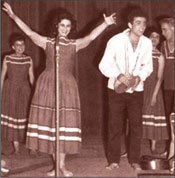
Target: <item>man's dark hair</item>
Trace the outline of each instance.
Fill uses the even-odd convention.
[[[145,17],[143,18],[147,19],[147,15],[142,9],[138,8],[133,10],[132,10],[128,16],[127,21],[128,19],[128,23],[131,22],[129,23],[133,23],[135,17]]]
[[[9,41],[10,46],[12,47],[15,43],[17,41],[24,41],[25,43],[25,36],[22,34],[17,32],[15,33],[14,33],[10,36]]]

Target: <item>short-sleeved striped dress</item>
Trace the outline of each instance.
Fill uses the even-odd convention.
[[[31,89],[28,78],[29,72],[29,68],[31,64],[31,58],[28,56],[19,57],[15,57],[11,55],[7,55],[4,60],[6,60],[7,68],[6,79],[4,82],[2,95],[1,102],[1,133],[2,137],[10,141],[15,141],[24,142],[26,137],[26,132],[29,109],[31,94]]]
[[[171,52],[168,46],[167,41],[163,41],[165,42],[162,42],[161,48],[161,52],[164,54],[165,60],[164,79],[163,77],[164,83],[164,89],[167,90],[175,90],[175,69],[174,71],[175,65],[175,55],[174,48]]]
[[[143,138],[154,140],[164,140],[168,139],[168,133],[166,120],[164,106],[162,90],[160,87],[160,89],[157,96],[157,101],[155,105],[153,106],[150,105],[152,96],[154,91],[157,80],[158,66],[158,61],[161,54],[159,51],[152,53],[153,57],[153,71],[151,75],[147,78],[144,84],[144,96],[143,115]]]
[[[36,150],[50,154],[55,153],[56,132],[55,107],[56,98],[55,97],[55,90],[56,86],[55,81],[55,40],[48,39],[45,52],[46,56],[46,68],[39,77],[36,86],[35,92],[32,100],[31,107],[30,111],[26,145],[29,149]],[[73,74],[75,65],[76,43],[74,40],[70,40],[66,38],[61,37],[59,40],[59,55],[60,53],[59,62],[59,117],[60,115],[59,122],[59,136],[60,152],[68,154],[74,154],[79,152],[81,143],[81,120],[80,102],[78,88],[77,83],[75,79]]]

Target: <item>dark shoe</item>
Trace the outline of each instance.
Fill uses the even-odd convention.
[[[138,171],[142,170],[139,164],[137,163],[131,163],[131,167],[136,171]]]
[[[110,163],[107,167],[106,165],[106,169],[111,170],[119,168],[119,164],[117,163]]]
[[[121,157],[127,157],[128,153],[127,155],[127,152],[123,152],[125,153],[121,154]]]

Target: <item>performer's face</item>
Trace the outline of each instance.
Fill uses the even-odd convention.
[[[130,22],[128,25],[132,32],[134,34],[139,37],[142,36],[146,28],[146,18],[142,17],[135,17],[132,24]]]
[[[16,41],[12,47],[17,55],[20,55],[24,53],[25,49],[25,42],[23,41]]]
[[[174,38],[174,27],[167,23],[162,23],[161,25],[162,35],[167,39],[165,40],[170,40]]]
[[[159,45],[160,39],[160,35],[156,32],[152,32],[150,36],[151,37],[149,37],[152,42],[153,47],[157,47],[158,43]]]
[[[71,21],[67,19],[62,19],[60,23],[58,23],[58,35],[60,36],[67,37],[71,30]]]

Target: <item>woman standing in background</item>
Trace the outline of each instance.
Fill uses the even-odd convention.
[[[28,118],[30,102],[31,94],[31,88],[30,84],[33,85],[34,81],[33,67],[33,63],[31,57],[24,54],[25,48],[25,40],[24,36],[18,33],[13,33],[10,40],[10,45],[14,52],[14,53],[5,56],[2,67],[1,78],[1,91],[2,95],[1,102],[1,132],[2,138],[13,142],[14,148],[14,152],[11,154],[19,154],[20,147],[19,143],[25,143],[27,127]]]
[[[144,95],[143,116],[143,138],[148,139],[151,141],[151,151],[153,155],[157,155],[158,153],[156,149],[156,144],[158,140],[168,140],[168,132],[166,120],[165,113],[163,98],[162,89],[161,87],[163,76],[164,67],[165,63],[163,54],[158,50],[157,46],[159,45],[160,41],[160,32],[154,27],[149,27],[147,30],[146,35],[151,39],[153,48],[152,54],[153,58],[153,71],[151,75],[146,79],[144,86]]]

